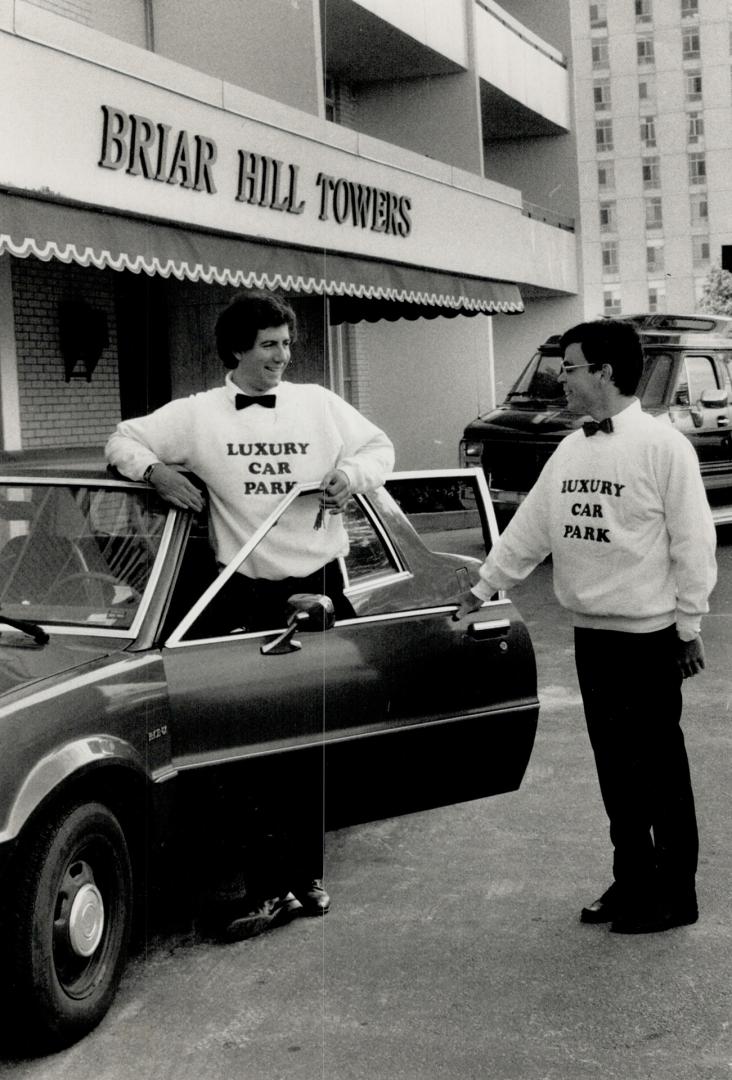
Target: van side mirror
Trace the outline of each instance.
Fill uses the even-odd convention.
[[[700,402],[703,407],[708,408],[720,408],[728,405],[728,392],[724,389],[705,389],[701,395]]]
[[[317,594],[298,593],[291,595],[288,599],[289,614],[286,627],[278,637],[259,648],[262,655],[280,655],[299,650],[303,646],[293,637],[297,631],[323,631],[332,628],[335,622],[334,608],[331,599],[327,595]]]

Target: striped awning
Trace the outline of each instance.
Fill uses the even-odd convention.
[[[331,321],[335,323],[394,319],[523,312],[523,305],[517,285],[323,250],[290,247],[230,234],[215,233],[158,221],[5,192],[0,194],[0,251],[15,255],[138,273],[246,288],[278,289],[290,294],[316,294],[331,297]]]

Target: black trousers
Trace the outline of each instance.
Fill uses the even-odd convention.
[[[614,849],[613,874],[623,896],[632,902],[661,895],[682,902],[693,899],[699,848],[694,801],[686,749],[680,724],[682,705],[681,689],[682,677],[676,662],[677,633],[673,626],[656,633],[636,634],[586,629],[575,629],[576,664],[589,736],[594,753],[601,792],[610,825],[610,836]]]
[[[311,593],[327,595],[332,600],[337,620],[355,617],[354,609],[343,593],[344,583],[338,560],[333,560],[307,577],[292,577],[276,580],[250,578],[238,573],[233,574],[216,598],[215,618],[232,626],[241,626],[251,631],[283,628],[287,619],[287,599],[295,593]]]
[[[296,755],[297,772],[283,773],[281,759],[277,758],[270,764],[261,763],[256,794],[252,793],[246,830],[247,844],[242,856],[246,869],[246,898],[249,906],[255,906],[264,899],[298,889],[323,876],[324,831],[323,782],[323,748],[313,748]],[[307,577],[275,580],[251,579],[236,573],[228,581],[207,613],[208,632],[218,634],[240,627],[250,631],[283,628],[286,622],[288,597],[296,593],[326,594],[333,602],[337,619],[354,617],[354,609],[343,593],[344,582],[338,561],[334,560]]]
[[[337,620],[355,617],[355,611],[343,592],[344,584],[338,560],[334,560],[306,577],[290,577],[278,580],[248,578],[244,574],[234,573],[200,617],[194,628],[195,636],[222,636],[237,630],[257,631],[284,628],[288,614],[287,599],[295,593],[311,593],[327,595],[332,600]]]

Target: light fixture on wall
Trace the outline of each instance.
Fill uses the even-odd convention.
[[[84,301],[74,300],[61,301],[59,308],[59,327],[60,347],[64,362],[65,381],[69,382],[73,378],[83,378],[90,382],[102,353],[109,343],[109,339],[106,314],[92,307]],[[83,369],[76,371],[79,366]]]

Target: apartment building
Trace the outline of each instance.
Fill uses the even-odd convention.
[[[732,5],[726,0],[571,0],[576,102],[585,311],[590,316],[647,311],[694,311],[711,265],[732,265]]]
[[[0,124],[0,416],[3,448],[100,444],[119,418],[145,412],[171,398],[217,384],[223,376],[211,335],[218,311],[241,288],[279,288],[297,309],[301,329],[291,378],[328,384],[390,432],[401,468],[454,466],[462,426],[507,387],[541,338],[580,316],[576,221],[579,193],[571,113],[569,0],[548,5],[511,0],[248,0],[0,0],[0,76],[4,106]]]

